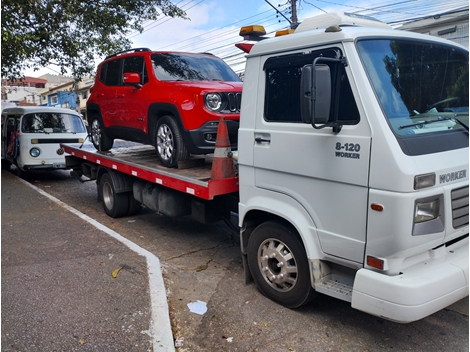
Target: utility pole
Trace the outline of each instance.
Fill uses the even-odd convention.
[[[292,28],[296,28],[298,24],[297,12],[296,3],[297,0],[290,0],[291,6],[291,10],[292,14],[291,19],[292,20],[291,25]]]

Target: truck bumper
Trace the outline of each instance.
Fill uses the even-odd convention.
[[[433,255],[426,260],[413,265],[403,270],[401,274],[394,276],[389,276],[366,269],[360,269],[356,274],[352,296],[352,307],[370,314],[401,323],[407,323],[421,319],[442,309],[469,295],[469,241],[468,237],[449,247],[442,247],[433,251]]]

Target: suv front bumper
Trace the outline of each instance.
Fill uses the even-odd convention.
[[[205,124],[199,129],[183,132],[183,137],[186,143],[186,146],[191,154],[209,154],[214,152],[217,133],[218,125],[218,121],[210,121]],[[239,121],[227,120],[226,121],[232,151],[237,149],[238,135]]]

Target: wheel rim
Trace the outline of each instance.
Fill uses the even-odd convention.
[[[167,124],[163,124],[159,126],[157,133],[157,149],[160,156],[165,160],[169,160],[173,156],[174,148],[174,138],[171,130]]]
[[[281,292],[287,292],[294,288],[297,281],[298,273],[297,265],[293,254],[286,244],[276,239],[271,238],[266,240],[259,246],[258,253],[258,263],[261,273],[268,284],[274,289]]]
[[[101,133],[101,129],[99,121],[97,119],[93,119],[91,129],[92,141],[95,146],[99,146],[100,145]]]
[[[112,208],[113,210],[114,202],[114,193],[110,184],[106,182],[103,185],[103,190],[102,194],[103,198],[103,201],[107,209],[111,210]]]

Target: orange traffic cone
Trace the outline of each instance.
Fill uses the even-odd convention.
[[[230,142],[228,134],[227,123],[226,125],[225,117],[221,117],[219,121],[217,135],[213,160],[212,164],[211,175],[211,179],[219,179],[235,177],[235,173],[233,168],[233,164],[232,160],[228,156],[231,151]]]

